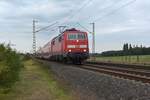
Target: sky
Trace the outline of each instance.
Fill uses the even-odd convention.
[[[36,30],[40,30],[39,29],[57,22],[58,23],[49,28],[40,32],[36,33],[37,48],[41,47],[53,38],[59,34],[57,26],[64,25],[68,28],[76,28],[85,31],[87,31],[78,24],[79,23],[83,26],[90,31],[92,31],[92,27],[90,23],[95,22],[96,52],[100,52],[108,50],[118,50],[122,49],[122,45],[125,43],[130,43],[136,45],[142,45],[150,47],[150,38],[149,40],[150,34],[150,0],[0,0],[0,43],[9,43],[11,40],[12,48],[14,48],[21,52],[32,52],[32,22],[34,18],[37,22],[36,25]],[[89,43],[91,48],[92,35],[89,33]]]

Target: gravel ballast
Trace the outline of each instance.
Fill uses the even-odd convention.
[[[76,68],[75,65],[68,65],[59,63],[51,62],[44,62],[47,63],[51,68],[51,69],[56,75],[60,80],[64,80],[66,82],[77,92],[78,92],[77,95],[79,96],[79,100],[150,100],[150,86],[149,84],[145,84],[140,82],[136,82],[131,80],[119,78],[104,74],[94,72],[85,70],[84,69]]]

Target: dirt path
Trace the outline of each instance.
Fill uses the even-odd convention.
[[[67,89],[65,89],[61,86],[57,82],[53,77],[53,76],[48,69],[47,71],[46,68],[41,67],[41,65],[31,60],[25,62],[25,66],[21,73],[20,72],[21,78],[21,80],[17,82],[15,86],[9,94],[6,94],[2,97],[0,99],[5,100],[73,100],[73,98],[72,96]]]

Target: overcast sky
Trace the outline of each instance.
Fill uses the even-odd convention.
[[[88,23],[95,22],[96,26],[96,52],[99,52],[107,50],[120,50],[124,42],[141,45],[142,44],[146,46],[150,46],[150,0],[0,0],[0,43],[7,43],[11,40],[11,43],[17,45],[13,47],[22,52],[28,52],[32,50],[32,20],[35,19],[39,22],[36,25],[36,30],[56,22],[59,22],[48,30],[42,31],[36,34],[37,38],[37,45],[38,47],[43,45],[55,36],[59,34],[58,31],[57,26],[62,25],[66,25],[70,28],[74,27],[83,30],[77,23],[79,23],[85,27],[90,31],[92,30],[92,26]],[[90,42],[92,37],[89,33],[89,40]],[[91,41],[90,45],[91,48]]]

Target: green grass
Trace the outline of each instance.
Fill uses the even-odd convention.
[[[96,61],[110,62],[124,63],[128,63],[139,64],[148,64],[149,66],[150,62],[150,55],[140,55],[138,60],[137,56],[119,56],[105,57],[96,57]],[[93,58],[89,59],[90,60]]]
[[[36,62],[32,60],[29,60],[24,63],[24,67],[25,66],[21,71],[20,76],[20,82],[19,80],[11,90],[10,92],[6,93],[0,93],[0,100],[73,100],[73,97],[69,91],[69,90],[60,85],[60,83],[53,78],[53,74],[51,73],[50,69],[47,68],[43,65]]]

